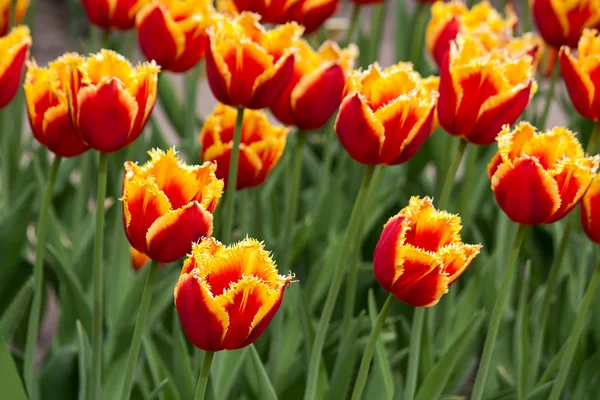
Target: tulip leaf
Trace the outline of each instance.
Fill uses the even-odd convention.
[[[384,384],[383,389],[386,399],[392,399],[394,396],[394,382],[392,372],[390,366],[389,358],[383,344],[380,338],[376,343],[375,356],[375,362],[377,366],[377,370],[381,376],[383,384]],[[370,290],[368,296],[368,304],[369,316],[372,326],[374,326],[379,313],[374,295],[372,290]]]
[[[14,400],[26,400],[28,399],[20,376],[12,356],[6,343],[2,337],[0,337],[0,388],[2,388],[2,394],[3,398]]]
[[[40,398],[50,400],[73,399],[77,398],[78,394],[77,382],[78,380],[78,352],[75,346],[70,345],[59,349],[45,364],[40,374]]]
[[[421,384],[416,396],[416,400],[425,400],[438,398],[442,393],[458,361],[471,349],[471,345],[475,338],[484,319],[484,311],[477,312],[467,326],[454,341],[442,358],[438,361],[430,372],[425,378]]]
[[[181,398],[175,388],[172,377],[168,373],[168,369],[165,365],[154,343],[147,334],[143,336],[143,346],[144,350],[154,383],[157,387],[165,378],[169,378],[169,382],[165,384],[165,388],[161,392],[159,396],[162,400],[177,400]]]
[[[0,258],[2,261],[2,269],[0,282],[7,282],[4,278],[19,261],[21,257],[21,251],[27,242],[26,233],[27,226],[29,225],[35,192],[35,184],[30,184],[18,197],[15,203],[11,207],[9,211],[5,209],[0,218]]]
[[[157,91],[160,104],[172,126],[179,137],[183,135],[184,131],[183,122],[184,122],[182,106],[171,78],[167,72],[162,72],[158,74],[158,80]]]
[[[227,399],[235,383],[239,376],[239,373],[247,357],[249,349],[246,348],[238,350],[218,352],[215,356],[211,370],[212,380],[216,399]]]
[[[78,346],[79,356],[78,361],[79,383],[79,394],[78,399],[83,400],[87,399],[87,384],[90,371],[91,359],[92,352],[89,339],[81,322],[77,320],[76,324],[78,341]]]
[[[521,288],[519,296],[519,304],[518,308],[514,334],[515,338],[514,354],[517,370],[517,398],[524,398],[527,381],[529,360],[527,356],[529,353],[529,335],[527,321],[528,321],[527,298],[531,265],[531,261],[528,259],[523,272],[523,278],[520,282]]]
[[[359,322],[365,314],[363,310],[358,316],[351,321],[348,331],[343,333],[338,350],[338,354],[333,368],[331,384],[331,393],[334,393],[341,398],[346,398],[349,392],[356,365],[357,353],[357,348],[356,344],[358,336]]]
[[[173,312],[172,319],[172,336],[173,344],[172,348],[173,357],[172,364],[174,369],[173,374],[178,387],[183,399],[189,399],[193,398],[195,391],[195,386],[197,378],[194,373],[189,353],[188,345],[183,333],[177,312]],[[218,396],[218,398],[226,398],[226,396]]]
[[[30,278],[21,288],[18,293],[5,311],[0,319],[0,338],[4,338],[5,340],[9,340],[20,322],[25,315],[24,310],[28,310],[28,306],[33,294],[33,278]]]
[[[277,400],[278,398],[269,378],[266,370],[254,345],[249,346],[250,357],[252,364],[257,375],[259,387],[259,393],[258,398],[266,400]]]

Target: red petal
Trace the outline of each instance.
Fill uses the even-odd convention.
[[[283,60],[279,60],[274,68],[278,68],[277,69],[272,76],[259,84],[256,87],[252,92],[252,97],[245,107],[252,109],[259,109],[266,108],[273,104],[282,94],[292,78],[294,61],[294,54],[284,56]],[[246,79],[245,77],[241,79]]]
[[[185,32],[185,48],[182,54],[174,62],[169,69],[174,72],[183,72],[187,71],[196,65],[205,54],[206,47],[206,34],[203,32],[199,32],[195,29]]]
[[[4,108],[9,103],[10,103],[15,96],[20,86],[24,63],[28,54],[30,45],[27,43],[23,43],[19,49],[15,51],[14,58],[10,62],[0,77],[0,109]],[[2,54],[3,58],[8,55]]]
[[[592,108],[593,94],[585,83],[582,72],[577,62],[573,57],[569,48],[562,48],[559,54],[559,60],[561,69],[561,73],[565,83],[569,96],[574,107],[578,113],[589,119],[596,120],[600,119],[600,110]]]
[[[207,79],[213,94],[219,102],[229,105],[233,105],[230,98],[227,82],[215,61],[213,51],[210,42],[210,37],[206,36],[206,67]]]
[[[403,244],[404,240],[404,236],[406,229],[405,217],[401,215],[397,215],[389,220],[385,225],[375,250],[373,258],[374,273],[377,281],[386,291],[391,292],[400,272],[397,266],[401,263],[397,258],[397,251],[399,246]]]
[[[277,301],[262,319],[256,325],[252,330],[250,334],[239,347],[240,348],[245,347],[251,344],[265,331],[273,317],[280,307],[283,297],[284,292],[287,285],[282,287],[280,295]]]
[[[45,146],[57,155],[63,157],[74,157],[84,152],[89,149],[76,135],[73,128],[66,105],[63,109],[59,109],[49,110],[52,114],[45,123],[45,128],[43,131]]]
[[[404,163],[411,159],[421,147],[426,139],[433,133],[432,128],[434,120],[435,112],[435,107],[432,107],[430,112],[426,120],[419,129],[411,141],[405,145],[400,154],[397,158],[387,165],[395,165]]]
[[[440,68],[444,65],[444,58],[449,51],[452,42],[456,37],[460,29],[460,25],[456,17],[452,17],[440,31],[436,40],[433,47],[432,52],[433,57]]]
[[[320,2],[302,1],[298,1],[291,5],[287,13],[287,14],[292,16],[292,19],[305,27],[305,34],[309,34],[315,31],[329,18],[336,12],[340,4],[339,0],[321,0]]]
[[[581,202],[581,222],[583,230],[590,239],[596,243],[600,244],[600,178],[596,178],[587,192]]]
[[[438,118],[441,126],[449,133],[453,135],[459,135],[456,131],[455,125],[456,121],[457,105],[458,100],[456,91],[454,87],[453,77],[450,72],[450,60],[449,53],[447,53],[442,64],[440,72],[440,77],[439,96],[437,106]]]
[[[147,60],[154,60],[163,68],[167,70],[171,67],[176,60],[177,56],[177,44],[170,30],[166,20],[165,12],[162,6],[158,4],[150,11],[144,14],[144,17],[138,20],[137,29],[139,45]]]
[[[564,32],[562,26],[554,8],[553,1],[551,0],[532,0],[532,15],[540,34],[546,42],[552,46],[557,48],[563,45],[568,45],[576,48],[578,39],[573,43],[567,43],[566,36],[566,32]]]

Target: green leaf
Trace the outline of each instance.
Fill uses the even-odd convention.
[[[256,349],[254,345],[250,345],[250,354],[253,366],[256,373],[259,386],[259,398],[266,400],[277,400],[277,396],[275,391],[271,383],[268,375],[264,366]]]
[[[197,378],[194,373],[190,358],[188,346],[182,330],[178,315],[175,311],[172,316],[172,323],[173,347],[172,351],[173,357],[174,377],[183,399],[192,399],[195,392],[195,386]],[[227,398],[225,396],[217,398]],[[222,352],[226,353],[230,352]]]
[[[59,350],[50,360],[45,363],[40,375],[40,398],[46,400],[55,400],[72,399],[77,398],[78,394],[77,382],[78,378],[78,371],[77,348],[74,346],[68,346]]]
[[[79,394],[78,399],[83,400],[87,399],[87,387],[88,377],[90,372],[91,356],[92,351],[89,339],[80,321],[76,322],[78,341],[79,358],[78,360],[79,378]]]
[[[184,121],[183,116],[183,109],[174,86],[171,78],[168,73],[164,72],[158,74],[158,97],[160,104],[166,115],[169,121],[174,128],[176,134],[180,137],[183,135],[183,125]]]
[[[529,336],[527,323],[528,319],[527,298],[531,265],[531,260],[528,260],[523,271],[523,278],[521,281],[521,288],[519,298],[519,304],[517,314],[517,320],[515,326],[515,334],[514,355],[517,368],[517,396],[520,400],[525,395],[528,373],[528,368],[529,362],[528,358],[529,350]]]
[[[177,392],[173,382],[173,378],[169,373],[167,368],[153,342],[148,335],[145,335],[143,339],[143,347],[150,369],[153,380],[157,387],[165,378],[169,379],[159,396],[163,400],[177,400],[181,398]]]
[[[6,282],[3,278],[10,273],[12,268],[17,264],[21,257],[21,251],[27,242],[26,231],[29,224],[33,204],[35,189],[35,184],[30,184],[19,196],[14,205],[11,206],[10,210],[5,210],[0,218],[0,258],[2,261],[2,267],[0,270],[0,282]]]
[[[20,376],[17,370],[15,363],[6,343],[2,337],[0,337],[0,386],[2,393],[2,397],[11,400],[26,400],[28,399]]]
[[[472,319],[470,323],[453,342],[449,349],[426,377],[423,381],[416,395],[416,400],[426,400],[438,398],[442,393],[458,361],[462,357],[471,349],[471,345],[475,338],[484,319],[484,311],[479,311]]]
[[[374,371],[380,373],[384,384],[383,389],[385,394],[384,398],[389,399],[393,398],[394,394],[394,382],[392,372],[390,366],[390,361],[382,341],[380,338],[376,343],[375,356],[375,362],[378,368]],[[369,315],[372,327],[375,325],[379,313],[373,291],[369,289],[368,302]]]
[[[212,386],[216,399],[227,399],[238,378],[241,369],[247,357],[248,349],[244,348],[245,349],[230,351],[225,351],[215,354],[211,371],[211,379],[214,384]]]
[[[338,349],[338,353],[332,374],[331,389],[331,393],[335,393],[341,398],[346,398],[348,394],[352,382],[352,378],[355,370],[357,355],[357,344],[359,321],[363,318],[364,310],[358,316],[351,321],[348,332],[344,332]]]
[[[12,302],[3,314],[0,320],[0,337],[9,340],[20,321],[25,315],[24,310],[28,310],[28,305],[33,293],[33,277],[24,284]]]

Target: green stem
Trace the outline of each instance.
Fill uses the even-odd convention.
[[[196,119],[197,97],[197,92],[199,77],[203,63],[199,62],[196,66],[187,72],[185,76],[185,100],[184,123],[184,139],[190,147],[190,153],[194,146],[196,139]]]
[[[558,249],[554,257],[547,281],[539,320],[536,327],[537,331],[536,339],[534,341],[534,347],[530,367],[529,385],[530,389],[537,377],[538,367],[541,360],[544,342],[546,327],[548,320],[553,297],[556,293],[556,289],[559,279],[562,261],[566,252],[573,227],[574,220],[569,216],[567,219],[558,247]]]
[[[550,86],[546,94],[544,108],[541,117],[538,121],[538,126],[541,131],[546,130],[546,125],[550,110],[557,81],[560,74],[560,70],[559,66],[557,62],[555,62],[553,67],[553,71],[550,83]]]
[[[569,371],[577,346],[579,338],[581,335],[588,312],[594,297],[595,292],[600,281],[600,262],[596,267],[596,268],[584,296],[582,304],[578,311],[574,327],[572,332],[568,339],[568,343],[561,360],[560,367],[557,377],[554,382],[552,390],[550,394],[549,400],[558,400],[567,379]]]
[[[349,263],[350,267],[346,281],[346,293],[344,305],[343,323],[342,324],[343,329],[342,332],[347,332],[350,327],[350,323],[354,315],[358,282],[359,256],[362,245],[362,240],[365,216],[363,213],[361,220],[358,224],[356,239]],[[370,209],[370,206],[374,192],[380,181],[384,167],[380,165],[376,167],[373,178],[368,190],[364,209]]]
[[[210,371],[211,366],[215,353],[207,351],[204,357],[203,363],[198,381],[195,396],[195,400],[204,400],[206,391],[207,388]]]
[[[137,319],[128,356],[127,365],[121,395],[121,400],[126,400],[130,398],[130,395],[133,384],[133,379],[140,349],[149,309],[152,296],[152,292],[159,263],[154,260],[152,260],[145,283]]]
[[[453,185],[454,185],[455,177],[457,171],[464,154],[467,144],[466,140],[461,139],[453,159],[452,163],[447,171],[445,179],[438,204],[438,208],[441,210],[446,210],[448,206],[448,203]]]
[[[416,14],[413,33],[413,36],[410,47],[410,61],[413,63],[415,71],[420,71],[420,67],[422,59],[423,51],[423,38],[424,36],[420,34],[423,30],[423,27],[427,21],[427,6],[424,4],[419,4]]]
[[[307,385],[304,398],[306,400],[314,400],[317,395],[317,387],[323,348],[336,301],[343,281],[347,257],[349,249],[355,237],[358,223],[364,210],[364,204],[366,199],[366,195],[374,172],[375,166],[367,166],[352,212],[348,225],[343,238],[342,244],[331,283],[319,322],[309,362]]]
[[[81,235],[78,234],[80,231],[82,219],[85,214],[84,212],[87,208],[87,202],[89,194],[88,187],[90,172],[92,168],[92,160],[91,158],[93,153],[87,152],[78,157],[79,169],[79,175],[80,177],[75,199],[73,210],[73,218],[71,222],[71,229],[74,235],[75,240],[78,241]]]
[[[93,283],[94,287],[93,300],[93,315],[92,338],[93,357],[91,391],[93,400],[98,400],[102,399],[101,389],[102,369],[103,315],[103,261],[104,217],[104,202],[106,194],[106,188],[108,161],[108,154],[104,153],[99,153],[99,164],[97,180],[96,207],[96,225],[93,262]]]
[[[473,196],[473,190],[474,178],[476,170],[479,146],[471,146],[467,152],[467,157],[464,169],[465,173],[464,172],[463,186],[461,190],[460,205],[461,203],[461,210],[460,214],[463,220],[469,220],[468,216],[472,213],[468,206],[470,196]]]
[[[229,172],[224,202],[224,212],[225,212],[222,236],[224,244],[230,244],[232,236],[233,223],[235,199],[239,158],[240,145],[242,132],[244,108],[238,108],[232,149],[229,166]]]
[[[326,137],[324,148],[324,153],[323,162],[321,168],[321,185],[320,189],[321,195],[328,189],[331,176],[331,168],[333,159],[333,155],[335,146],[335,142],[334,138],[336,135],[334,128],[331,124],[325,125],[328,127],[324,133]]]
[[[349,26],[347,31],[346,36],[342,44],[342,47],[348,47],[352,41],[352,37],[355,30],[359,21],[360,5],[356,3],[353,6],[352,13]]]
[[[24,364],[24,378],[27,390],[30,398],[34,398],[34,369],[35,353],[38,335],[41,309],[44,287],[43,283],[44,277],[44,272],[43,268],[44,260],[44,252],[47,233],[47,226],[53,190],[62,158],[56,156],[52,164],[43,199],[38,220],[37,239],[35,255],[35,262],[33,271],[34,283],[34,295],[28,324]]]
[[[294,224],[296,219],[302,168],[303,160],[303,153],[306,137],[306,133],[299,130],[296,135],[296,142],[293,154],[293,158],[291,166],[292,170],[291,178],[288,184],[286,196],[286,202],[284,210],[284,215],[281,241],[279,248],[280,265],[285,269],[292,267],[289,265],[292,252],[290,246]]]
[[[490,324],[486,338],[471,398],[471,400],[481,400],[483,395],[488,374],[491,367],[491,363],[497,337],[503,313],[508,302],[512,279],[515,273],[519,252],[524,238],[527,226],[520,224],[513,243],[505,269],[502,282],[496,300],[490,320]]]
[[[589,155],[591,155],[595,154],[595,153],[597,142],[600,137],[600,123],[597,121],[594,125],[591,135],[589,139],[588,144],[586,150]]]
[[[422,334],[426,309],[421,307],[417,307],[414,312],[413,321],[411,328],[409,355],[408,368],[406,380],[405,396],[404,400],[413,400],[416,390],[419,366]]]
[[[351,400],[360,400],[367,380],[371,362],[375,349],[376,344],[385,321],[394,302],[394,298],[393,294],[389,294],[372,329],[361,361]]]

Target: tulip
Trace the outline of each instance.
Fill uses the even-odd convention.
[[[584,31],[578,46],[577,57],[573,56],[570,48],[564,46],[560,49],[559,60],[563,77],[572,103],[577,111],[583,116],[596,122],[600,121],[600,59],[597,57],[600,52],[600,36],[598,31],[589,29]]]
[[[213,214],[223,190],[223,182],[215,177],[216,165],[208,161],[200,166],[189,166],[179,160],[173,148],[166,152],[157,149],[149,152],[151,159],[141,167],[131,162],[125,162],[125,175],[123,185],[123,210],[125,231],[131,245],[138,251],[159,262],[167,263],[175,261],[189,253],[193,243],[202,237],[211,235],[213,227]]]
[[[136,23],[140,48],[148,60],[154,60],[164,70],[175,72],[183,72],[192,68],[204,56],[206,40],[206,29],[214,23],[217,15],[212,7],[212,1],[208,0],[199,1],[195,0],[154,0],[142,8],[137,14]]]
[[[102,29],[107,30],[129,30],[135,26],[135,14],[141,4],[147,0],[81,0],[84,9],[90,22]]]
[[[297,126],[300,130],[313,130],[322,127],[331,117],[340,105],[347,75],[352,69],[357,53],[357,48],[353,45],[344,50],[340,49],[336,43],[328,41],[323,44],[318,51],[314,51],[307,42],[302,40],[297,44],[298,50],[295,57],[294,70],[291,80],[284,92],[271,107],[273,114],[284,124]]]
[[[287,128],[273,126],[264,112],[259,110],[255,111],[248,110],[244,114],[241,137],[239,166],[237,174],[236,190],[261,185],[282,156],[288,132]],[[216,173],[217,178],[224,180],[227,187],[232,146],[237,113],[234,108],[219,104],[206,120],[200,135],[201,152],[200,156],[203,161],[215,161],[217,166]]]
[[[466,269],[483,246],[463,244],[460,237],[461,221],[459,216],[435,209],[430,198],[412,197],[408,205],[386,223],[374,253],[374,273],[379,284],[388,292],[393,294],[398,300],[415,307],[430,307],[438,303],[439,299]]]
[[[426,46],[437,64],[442,67],[445,55],[450,51],[451,44],[456,38],[458,34],[462,33],[473,38],[477,38],[484,47],[488,50],[498,47],[509,39],[512,31],[517,22],[517,17],[512,8],[508,8],[506,20],[486,1],[480,2],[469,10],[462,2],[454,0],[448,3],[438,1],[431,8],[432,17],[426,29]]]
[[[57,155],[63,157],[73,157],[85,152],[89,147],[78,138],[71,123],[68,109],[66,72],[69,65],[81,62],[82,57],[74,53],[68,53],[48,64],[47,68],[39,68],[34,61],[27,64],[27,72],[25,77],[24,92],[30,124],[34,135],[39,142]]]
[[[305,27],[305,33],[311,33],[315,31],[330,17],[336,12],[339,6],[340,0],[283,0],[279,1],[265,0],[231,0],[230,2],[234,9],[241,11],[250,11],[261,15],[263,23],[283,24],[284,23],[294,21]],[[223,6],[226,9],[231,7]]]
[[[505,126],[498,136],[498,152],[488,166],[488,174],[491,179],[492,189],[499,205],[511,220],[520,224],[535,225],[558,221],[570,212],[584,195],[595,176],[600,160],[600,156],[587,157],[584,152],[574,133],[563,127],[556,127],[544,133],[537,133],[533,126],[526,122],[522,122],[511,131],[509,125]]]
[[[24,21],[25,15],[29,7],[30,0],[0,0],[0,38],[8,34],[10,27],[10,22],[11,16],[14,12],[14,23],[17,25],[21,24]],[[16,2],[16,8],[13,12],[13,7],[15,7]]]
[[[206,54],[207,77],[213,94],[220,102],[231,106],[255,109],[266,108],[273,104],[284,91],[290,80],[293,72],[295,45],[302,33],[302,28],[295,23],[290,23],[280,26],[268,32],[258,23],[259,15],[243,12],[232,19],[224,19],[219,23],[208,29],[208,42]]]
[[[75,131],[82,141],[94,149],[106,153],[117,151],[133,142],[141,133],[156,102],[158,66],[154,62],[141,64],[134,68],[124,57],[112,51],[104,49],[86,59],[74,59],[68,69],[70,82],[68,89],[69,107]]]
[[[563,46],[576,47],[584,29],[596,27],[600,25],[600,1],[596,0],[575,0],[569,1],[547,0],[531,0],[532,15],[540,34],[548,44],[556,48]]]
[[[582,199],[581,204],[581,224],[584,232],[591,240],[600,245],[600,179],[597,178],[593,180],[591,185]]]
[[[279,275],[275,264],[261,242],[247,238],[231,246],[225,246],[212,238],[204,238],[200,243],[194,244],[191,253],[184,263],[174,294],[175,304],[183,329],[191,343],[198,348],[210,352],[243,348],[253,343],[264,331],[279,308],[286,288],[292,279],[292,275],[284,276]]]
[[[24,26],[20,26],[12,29],[8,35],[0,38],[0,73],[0,103],[0,110],[8,105],[15,96],[20,86],[22,73],[26,59],[28,58],[29,50],[31,46],[31,39],[29,27]]]
[[[449,134],[460,137],[471,143],[482,145],[491,145],[504,124],[513,124],[525,110],[537,88],[534,78],[533,59],[530,55],[514,57],[505,49],[496,49],[488,52],[472,38],[459,36],[446,57],[441,70],[440,85],[440,96],[437,110],[440,123]]]
[[[150,260],[150,258],[143,253],[135,249],[134,247],[130,246],[130,254],[131,264],[134,270],[137,271],[141,270]]]
[[[435,107],[438,97],[438,77],[421,78],[409,63],[400,63],[382,71],[376,62],[365,71],[354,71],[349,75],[339,113],[335,125],[335,130],[342,144],[351,157],[362,164],[384,164],[393,165],[405,162],[413,156],[433,131],[434,123]]]

